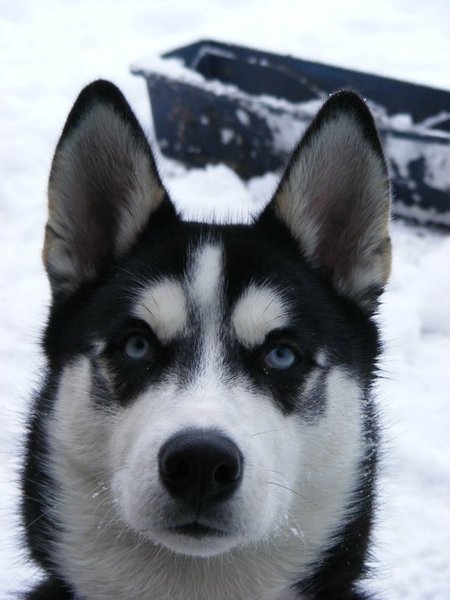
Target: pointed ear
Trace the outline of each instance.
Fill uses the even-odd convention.
[[[43,257],[54,297],[62,298],[73,292],[84,282],[90,280],[129,249],[145,226],[151,214],[164,203],[168,203],[168,198],[159,178],[148,141],[134,114],[120,91],[111,83],[99,80],[83,89],[70,113],[55,152],[49,182],[49,210]]]
[[[287,225],[309,263],[329,276],[337,290],[370,311],[376,307],[376,300],[387,280],[390,272],[391,245],[389,236],[390,196],[387,169],[378,135],[371,115],[363,100],[354,92],[344,91],[335,94],[325,103],[303,137],[295,151],[267,212],[272,212]]]

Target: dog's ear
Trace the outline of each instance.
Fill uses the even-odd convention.
[[[87,86],[79,95],[69,115],[55,152],[49,180],[49,211],[43,257],[54,297],[60,299],[75,291],[82,283],[94,278],[102,269],[106,268],[129,249],[145,226],[151,214],[163,204],[171,205],[157,173],[153,155],[146,137],[134,114],[120,91],[111,83],[99,80]]]
[[[355,301],[366,310],[372,311],[390,273],[391,247],[389,235],[390,193],[387,169],[377,131],[369,109],[358,95],[349,91],[342,91],[331,96],[318,113],[295,150],[273,199],[265,211],[266,216],[273,212],[287,225],[308,261],[328,275],[339,292]]]

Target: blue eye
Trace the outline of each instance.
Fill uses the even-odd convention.
[[[137,333],[136,334],[132,334],[126,339],[122,349],[122,354],[125,359],[132,361],[138,361],[149,360],[153,355],[153,350],[150,342],[145,335]]]
[[[293,349],[286,345],[279,345],[273,347],[264,357],[264,362],[266,366],[272,369],[283,370],[289,369],[295,365],[298,361],[298,355]]]

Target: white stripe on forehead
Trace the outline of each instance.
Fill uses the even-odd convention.
[[[188,282],[190,297],[194,304],[201,309],[217,308],[220,303],[222,268],[222,249],[220,245],[215,245],[208,243],[198,247],[193,258],[190,277]]]
[[[148,323],[158,338],[163,342],[167,342],[182,334],[187,325],[188,315],[186,296],[181,284],[171,279],[163,279],[142,291],[138,299],[138,303],[134,311],[135,315]]]
[[[200,367],[196,383],[198,392],[203,393],[212,383],[220,381],[220,366],[222,362],[220,331],[222,320],[222,303],[223,282],[222,278],[223,260],[223,253],[220,244],[206,243],[198,245],[193,254],[190,267],[187,276],[187,285],[189,293],[189,301],[195,315],[196,325],[198,327],[197,338],[200,343],[201,351]]]
[[[289,319],[289,308],[286,302],[278,291],[268,286],[260,285],[262,286],[250,285],[236,303],[232,314],[231,321],[234,332],[241,344],[248,348],[254,347],[263,343],[267,334],[273,330],[282,328],[287,326]]]

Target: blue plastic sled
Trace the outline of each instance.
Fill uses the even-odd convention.
[[[163,153],[190,166],[202,166],[208,163],[224,163],[232,168],[244,179],[282,169],[289,153],[321,103],[331,92],[345,88],[354,89],[366,98],[375,116],[389,160],[394,192],[394,210],[397,215],[422,224],[450,228],[450,92],[364,73],[212,41],[201,41],[166,53],[163,58],[178,58],[186,69],[184,74],[170,75],[172,69],[156,71],[143,65],[132,67],[132,72],[146,78],[154,120],[156,136]]]

